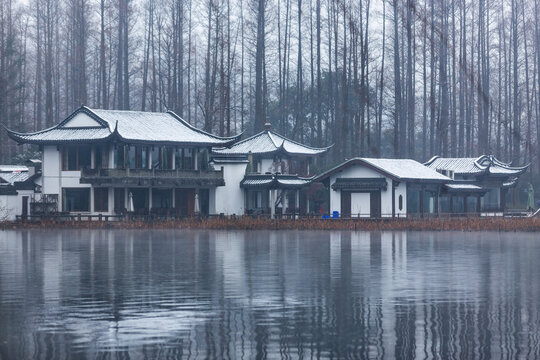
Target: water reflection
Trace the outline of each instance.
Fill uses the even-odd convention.
[[[0,359],[88,357],[125,358],[147,357],[244,359],[263,358],[456,358],[535,358],[540,356],[540,243],[535,234],[363,232],[284,232],[136,231],[81,230],[73,231],[8,231],[0,232]]]

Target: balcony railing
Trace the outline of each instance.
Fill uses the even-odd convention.
[[[175,185],[181,186],[185,185],[204,186],[220,186],[224,185],[223,170],[188,170],[172,169],[168,170],[156,169],[118,169],[83,169],[81,173],[81,183],[86,183],[98,185],[112,184],[113,185],[121,184],[130,185],[162,185],[166,186]]]

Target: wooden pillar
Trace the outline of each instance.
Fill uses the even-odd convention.
[[[481,195],[477,195],[476,198],[477,199],[476,204],[476,210],[479,215],[481,212]]]
[[[249,191],[246,189],[244,189],[244,213],[248,213],[247,212],[249,208]]]
[[[499,190],[500,200],[500,211],[504,213],[506,209],[506,195],[508,190],[506,189],[501,189]]]
[[[438,217],[440,212],[439,205],[440,191],[440,187],[439,189],[435,195],[434,200],[435,213],[437,216]]]
[[[152,207],[152,187],[149,187],[148,190],[148,208],[150,214]]]
[[[300,211],[300,192],[301,191],[297,190],[296,191],[295,197],[296,195],[295,204],[295,217],[296,219],[298,214],[299,216]]]
[[[453,199],[454,201],[454,197],[455,196],[451,195],[449,197],[449,203],[450,213],[454,213],[454,203]]]
[[[424,214],[424,190],[425,189],[421,188],[419,194],[419,208],[421,217],[423,218]]]
[[[274,190],[270,189],[269,192],[269,200],[270,210],[271,218],[274,218],[275,216],[275,209],[274,202],[275,204],[274,195]]]
[[[463,198],[464,208],[464,212],[466,215],[468,211],[467,200],[468,196],[466,194]]]

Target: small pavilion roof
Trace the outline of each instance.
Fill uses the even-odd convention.
[[[20,133],[8,130],[8,134],[11,138],[20,143],[43,144],[76,143],[88,143],[101,142],[113,139],[128,143],[136,143],[191,146],[229,146],[240,138],[240,136],[230,137],[219,137],[196,128],[171,111],[163,113],[135,111],[91,109],[84,106],[74,112],[59,124],[47,129],[32,133]]]
[[[465,194],[463,195],[472,194],[477,194],[482,195],[486,193],[488,189],[485,189],[480,186],[473,184],[454,182],[443,185],[445,190],[449,193],[456,194]]]
[[[439,171],[444,170],[449,170],[459,175],[480,175],[489,174],[493,176],[506,177],[517,176],[525,172],[530,165],[520,166],[512,166],[497,159],[491,155],[484,155],[477,158],[442,158],[437,155],[424,164],[431,169]]]
[[[320,181],[324,180],[332,175],[345,169],[351,166],[358,165],[364,166],[374,170],[397,181],[408,181],[428,183],[444,183],[451,182],[451,179],[435,171],[412,159],[390,159],[368,158],[352,158],[319,175],[316,180]]]
[[[265,130],[246,139],[238,142],[229,148],[214,148],[213,153],[217,155],[248,155],[250,152],[255,155],[268,155],[280,152],[287,154],[301,156],[316,156],[327,152],[331,146],[322,148],[311,147],[289,139],[272,131],[269,124],[266,124],[266,128]]]
[[[257,189],[299,189],[312,183],[315,178],[303,178],[296,175],[290,175],[275,173],[269,173],[267,174],[247,174],[241,182],[240,185],[242,188]]]

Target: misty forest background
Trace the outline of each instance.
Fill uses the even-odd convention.
[[[28,132],[52,126],[83,104],[96,108],[153,111],[173,110],[194,125],[225,137],[244,131],[247,136],[262,129],[267,120],[280,133],[313,146],[334,145],[330,154],[316,167],[323,168],[353,156],[406,157],[426,161],[433,155],[471,157],[490,153],[512,164],[532,163],[532,173],[540,173],[540,0],[136,0],[0,0],[0,123],[11,129]],[[17,146],[2,129],[0,136],[0,163],[17,162],[34,155],[35,149]]]

